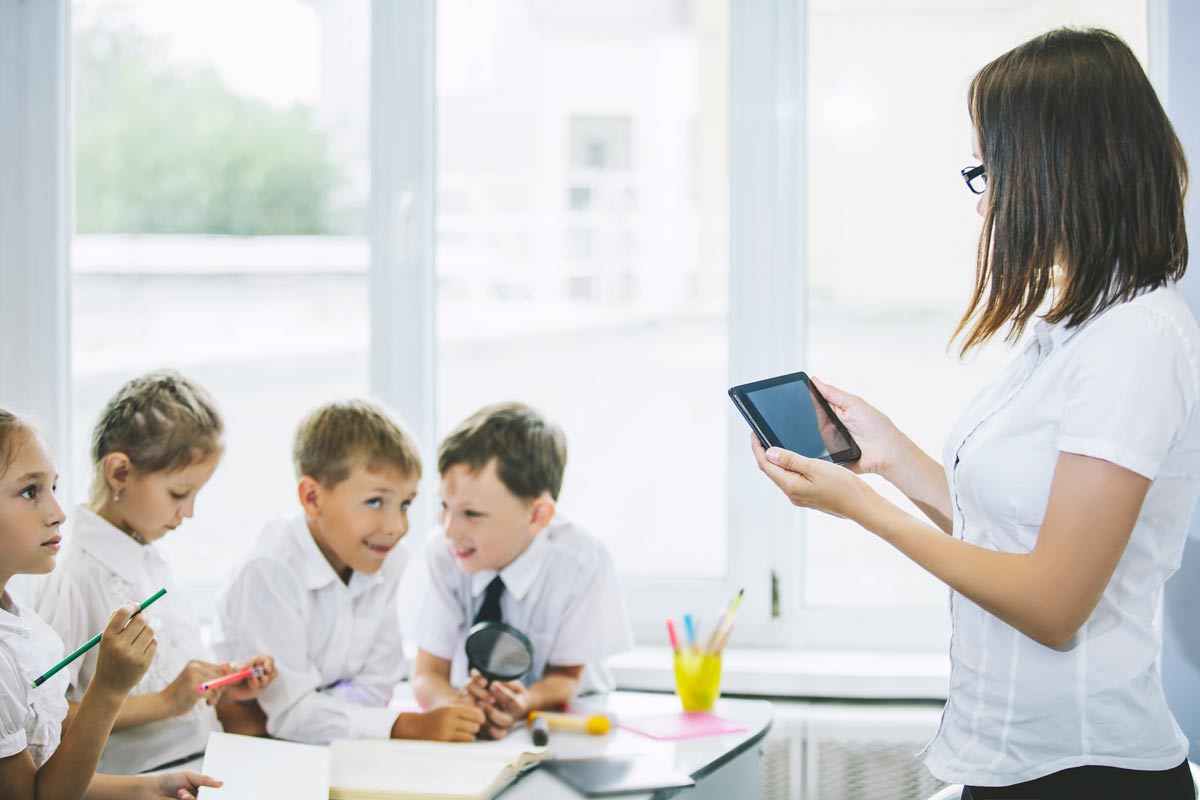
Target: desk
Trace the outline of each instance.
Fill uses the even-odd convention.
[[[674,741],[658,741],[618,728],[610,736],[600,737],[551,731],[550,749],[557,756],[568,758],[639,755],[659,757],[696,781],[696,787],[680,790],[667,790],[653,794],[625,795],[628,800],[665,800],[671,796],[687,800],[754,800],[762,797],[760,744],[770,727],[773,715],[771,703],[760,700],[721,699],[714,710],[717,714],[745,725],[747,730],[741,733]],[[615,692],[604,698],[586,698],[578,704],[610,710],[620,719],[679,711],[679,701],[674,695],[630,692]],[[535,768],[498,795],[496,800],[577,800],[581,795],[545,770]]]
[[[739,733],[674,741],[659,741],[618,728],[605,737],[551,730],[550,749],[557,756],[565,758],[644,756],[661,759],[673,768],[692,777],[697,786],[686,789],[621,796],[627,800],[665,800],[676,797],[686,800],[759,800],[762,796],[762,776],[760,745],[772,723],[773,709],[771,703],[762,700],[720,699],[714,710],[718,715],[742,723],[748,730]],[[672,694],[629,692],[618,691],[605,696],[583,698],[577,705],[609,711],[617,715],[618,720],[676,712],[680,710],[679,699]],[[495,796],[497,800],[579,800],[580,794],[543,769],[535,767]],[[202,759],[169,770],[185,769],[202,772]],[[515,730],[511,736],[528,737],[527,730]]]

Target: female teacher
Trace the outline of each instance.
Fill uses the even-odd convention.
[[[870,404],[831,385],[816,382],[863,450],[854,472],[880,474],[911,499],[936,528],[887,502],[848,469],[752,442],[759,467],[796,505],[846,517],[882,538],[950,587],[952,669],[947,701],[938,732],[920,756],[936,777],[965,785],[962,798],[1146,798],[1193,800],[1187,742],[1167,707],[1156,662],[1162,635],[1155,618],[1165,580],[1177,569],[1200,488],[1200,331],[1175,287],[1188,262],[1183,200],[1187,170],[1180,143],[1134,53],[1111,32],[1058,29],[1026,43],[988,64],[974,77],[968,95],[980,165],[963,171],[983,218],[973,296],[958,329],[964,355],[1005,328],[1012,341],[1033,321],[1034,334],[1014,361],[973,401],[950,433],[939,465]]]

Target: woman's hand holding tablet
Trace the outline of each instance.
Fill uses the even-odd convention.
[[[848,431],[803,371],[733,387],[729,391],[730,398],[757,435],[764,448],[778,447],[806,457],[824,460],[839,464],[856,461],[863,455]]]
[[[859,478],[837,464],[853,465],[862,455],[860,448],[804,372],[799,372],[730,388],[730,397],[754,430],[751,443],[758,466],[787,496],[793,504],[857,520],[872,507],[870,500],[881,498]]]

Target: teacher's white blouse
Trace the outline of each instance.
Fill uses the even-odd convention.
[[[1177,569],[1200,488],[1200,331],[1175,287],[1146,292],[1073,329],[1039,323],[1023,352],[975,399],[948,438],[944,458],[954,510],[954,535],[974,544],[1001,552],[1028,552],[1034,547],[1047,505],[1053,471],[1060,451],[1103,459],[1152,479],[1150,488],[1125,551],[1094,612],[1070,643],[1058,650],[1042,646],[954,591],[949,595],[952,624],[950,689],[938,733],[920,756],[934,775],[949,782],[1004,786],[1083,764],[1159,771],[1178,765],[1188,753],[1187,741],[1166,706],[1157,662],[1162,633],[1154,621],[1165,581]]]

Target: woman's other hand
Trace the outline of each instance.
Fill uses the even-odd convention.
[[[756,434],[750,433],[753,452],[760,468],[785,494],[793,505],[818,510],[837,516],[856,520],[861,519],[868,503],[880,497],[856,475],[843,467],[824,460],[807,458],[780,448],[764,449]]]
[[[861,456],[857,461],[843,465],[857,473],[882,475],[886,478],[892,470],[902,459],[906,447],[911,446],[911,442],[892,422],[888,417],[861,398],[811,376],[811,381],[835,412],[861,450]]]

